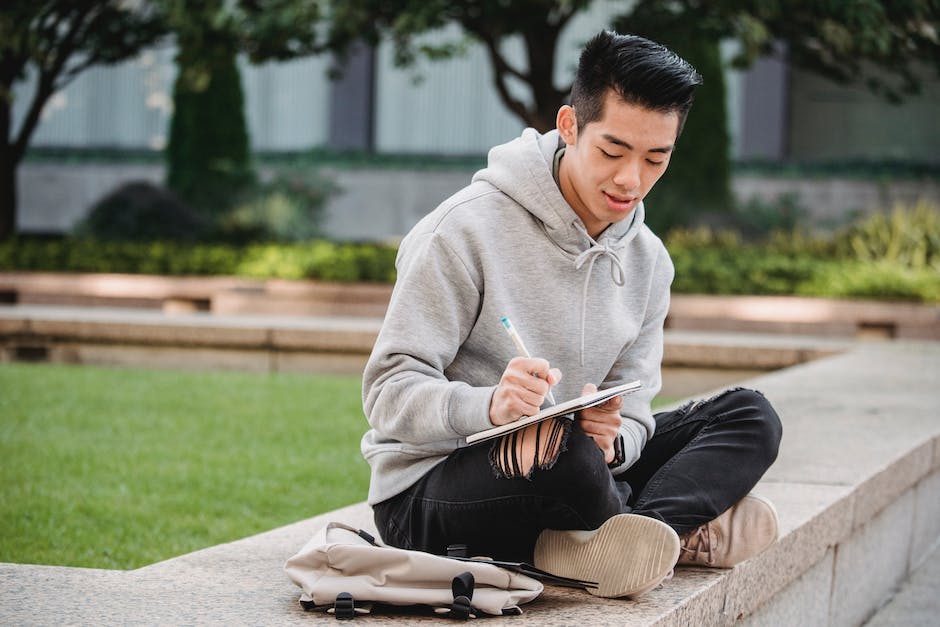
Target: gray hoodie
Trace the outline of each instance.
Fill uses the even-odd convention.
[[[612,472],[621,472],[634,463],[655,427],[649,404],[661,387],[662,332],[674,270],[663,244],[643,223],[644,209],[641,203],[629,217],[608,227],[596,241],[591,238],[553,179],[552,164],[560,143],[556,131],[542,135],[528,128],[521,137],[490,150],[487,167],[474,175],[472,183],[425,216],[402,241],[396,262],[398,275],[386,317],[363,376],[363,406],[371,428],[362,438],[361,449],[372,470],[368,502],[373,505],[404,491],[456,448],[467,445],[464,437],[490,427],[489,405],[497,383],[509,360],[518,355],[500,320],[508,315],[534,357],[542,357],[563,372],[562,381],[552,390],[557,403],[576,397],[588,381],[602,388],[635,380],[643,382],[642,391],[625,396],[622,410],[625,462]]]

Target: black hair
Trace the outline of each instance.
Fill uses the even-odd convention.
[[[680,134],[694,99],[694,88],[704,82],[694,67],[675,53],[660,44],[636,35],[623,35],[610,31],[602,31],[593,37],[585,46],[581,54],[570,102],[575,111],[579,130],[602,117],[605,98],[608,90],[612,90],[625,102],[663,113],[677,112],[679,119],[678,130]]]

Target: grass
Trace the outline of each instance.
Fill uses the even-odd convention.
[[[264,531],[365,499],[368,486],[368,467],[359,453],[359,440],[367,425],[360,406],[360,378],[287,374],[202,373],[40,364],[0,364],[0,545],[0,561],[129,570],[181,554]]]
[[[364,499],[368,484],[368,467],[359,454],[359,439],[367,426],[361,410],[358,377],[175,372],[52,365],[0,364],[0,561],[121,569],[134,568],[204,547],[250,535]]]

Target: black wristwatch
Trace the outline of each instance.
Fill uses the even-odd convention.
[[[614,469],[621,465],[625,462],[624,442],[622,433],[618,433],[618,434],[614,441],[614,458],[608,465],[608,469]]]

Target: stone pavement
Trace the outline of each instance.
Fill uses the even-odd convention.
[[[508,618],[515,624],[550,625],[723,625],[739,622],[749,625],[859,625],[870,619],[877,625],[914,616],[918,591],[935,589],[936,562],[928,559],[940,538],[940,342],[870,342],[844,346],[833,355],[759,376],[745,383],[764,392],[777,407],[785,427],[780,455],[756,490],[774,500],[780,514],[781,538],[769,551],[731,570],[680,568],[673,580],[637,600],[598,599],[578,590],[550,587],[518,617]],[[210,548],[131,571],[111,571],[11,564],[0,564],[0,624],[306,624],[333,619],[302,612],[297,602],[298,591],[283,574],[283,562],[330,519],[371,527],[368,508],[361,503],[258,535]],[[369,617],[370,624],[403,623],[401,618]],[[876,614],[913,572],[905,591]]]

